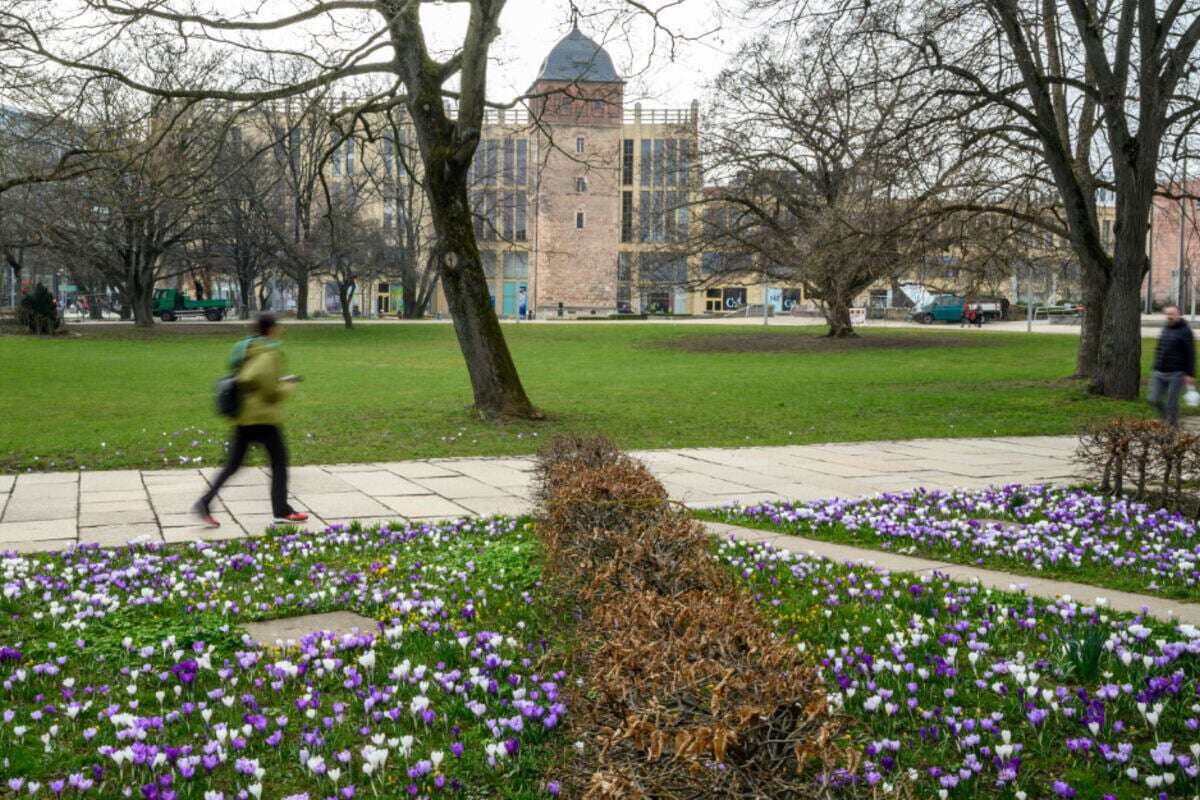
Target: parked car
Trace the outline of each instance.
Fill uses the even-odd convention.
[[[226,299],[193,300],[185,292],[171,288],[161,288],[154,291],[154,301],[153,314],[165,321],[173,321],[183,316],[202,316],[211,321],[221,321],[231,307],[230,301]]]

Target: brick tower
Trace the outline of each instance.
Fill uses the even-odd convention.
[[[595,315],[613,313],[617,307],[617,266],[614,255],[620,235],[620,195],[619,176],[623,114],[623,80],[618,76],[608,53],[576,27],[549,52],[531,89],[533,98],[530,103],[536,134],[536,233],[532,304],[542,318],[559,315]]]

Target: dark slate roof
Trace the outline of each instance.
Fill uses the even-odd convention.
[[[537,80],[559,81],[618,82],[623,81],[615,70],[611,57],[602,47],[586,36],[576,27],[552,49],[540,68]]]

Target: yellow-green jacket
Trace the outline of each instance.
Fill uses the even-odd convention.
[[[255,338],[250,340],[246,346],[244,359],[237,373],[237,379],[241,400],[241,411],[234,420],[235,425],[241,426],[256,425],[281,425],[284,419],[283,402],[295,388],[295,384],[279,381],[284,375],[284,359],[278,343],[262,338]]]

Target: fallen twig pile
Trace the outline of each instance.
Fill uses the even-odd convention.
[[[548,573],[579,606],[581,696],[572,705],[572,734],[584,744],[564,778],[570,797],[607,798],[795,797],[820,794],[820,782],[806,766],[829,767],[836,754],[831,740],[834,729],[817,675],[786,642],[775,637],[753,602],[711,556],[708,535],[686,510],[671,505],[661,484],[642,465],[599,438],[561,438],[552,443],[539,457],[540,536],[546,553]]]

